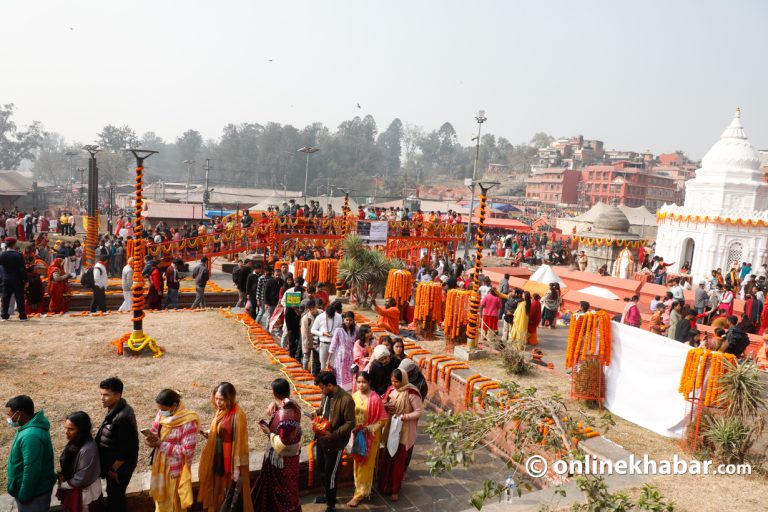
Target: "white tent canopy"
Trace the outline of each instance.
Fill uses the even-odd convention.
[[[530,276],[529,280],[535,282],[542,283],[548,285],[554,282],[556,282],[560,285],[561,289],[566,287],[565,283],[561,279],[549,265],[542,265]]]
[[[590,286],[585,288],[577,291],[582,293],[599,297],[607,299],[615,300],[619,300],[621,298],[609,290],[601,287],[595,286]]]

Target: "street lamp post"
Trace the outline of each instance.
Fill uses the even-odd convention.
[[[190,184],[191,170],[191,166],[196,162],[193,160],[191,160],[187,159],[189,160],[185,160],[181,163],[187,164],[187,169],[188,173],[186,185],[186,203],[189,203],[189,194]]]
[[[482,256],[485,216],[487,208],[488,191],[501,183],[497,182],[477,182],[472,185],[480,185],[481,193],[478,220],[478,225],[475,248],[476,248],[475,263],[473,274],[473,283],[468,316],[468,323],[466,331],[467,335],[467,349],[474,351],[477,347],[478,330],[480,325],[480,317],[479,313],[480,299],[479,289],[480,285],[480,275],[482,271]]]
[[[304,190],[304,197],[308,196],[307,195],[308,175],[308,170],[309,158],[310,154],[320,151],[320,148],[311,146],[307,146],[300,148],[296,151],[305,153],[306,157],[305,175]]]
[[[87,145],[82,148],[90,154],[88,165],[89,181],[87,204],[87,216],[85,244],[84,250],[86,267],[92,267],[95,263],[95,251],[98,239],[99,222],[98,201],[99,194],[98,189],[98,169],[96,159],[96,155],[99,150],[98,146],[94,145]]]
[[[471,197],[470,206],[467,224],[467,231],[465,241],[464,259],[466,262],[469,257],[469,247],[471,242],[472,222],[477,174],[477,168],[479,157],[480,142],[481,126],[487,119],[485,110],[479,110],[475,118],[478,125],[478,133],[476,139],[476,154],[474,162],[473,174],[471,182]]]

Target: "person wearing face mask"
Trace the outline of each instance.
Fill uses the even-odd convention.
[[[195,452],[200,421],[197,413],[186,408],[182,402],[179,393],[170,389],[164,389],[157,396],[155,400],[158,410],[150,432],[146,437],[145,444],[152,449],[152,457],[150,488],[149,493],[156,505],[156,512],[185,512],[194,502],[192,489],[191,466]]]
[[[7,465],[8,471],[7,489],[9,494],[14,497],[18,512],[45,512],[50,508],[52,491],[57,478],[54,468],[54,458],[50,432],[50,424],[42,410],[35,413],[33,400],[29,396],[20,395],[10,399],[5,405],[8,425],[17,430],[11,447]]]

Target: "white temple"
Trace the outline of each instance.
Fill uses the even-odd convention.
[[[754,268],[768,261],[768,185],[760,168],[759,156],[748,140],[741,122],[740,110],[737,109],[732,122],[704,157],[694,179],[687,182],[684,206],[665,205],[659,210],[656,252],[667,262],[675,262],[668,270],[676,273],[687,260],[691,265],[691,274],[695,281],[709,277],[713,269],[721,268],[724,274],[732,263],[750,262]]]

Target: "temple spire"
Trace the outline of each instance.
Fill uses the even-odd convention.
[[[726,138],[747,139],[746,133],[741,122],[741,110],[737,106],[733,119],[730,124],[721,135],[720,138],[722,139]]]

